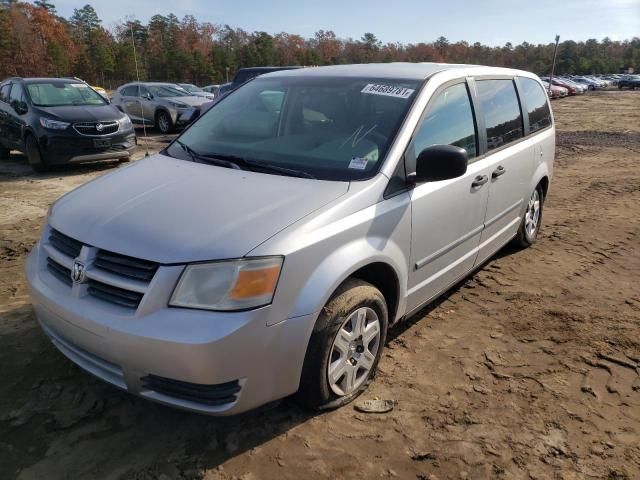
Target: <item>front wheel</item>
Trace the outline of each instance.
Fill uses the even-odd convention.
[[[44,172],[48,170],[46,163],[42,156],[39,146],[35,137],[29,134],[26,139],[26,150],[28,161],[30,165],[35,172],[40,173]]]
[[[165,134],[169,134],[173,129],[173,123],[170,116],[167,112],[163,111],[159,111],[156,116],[156,123],[161,133]]]
[[[380,291],[372,285],[359,279],[348,279],[336,292],[323,309],[316,323],[310,340],[305,358],[299,391],[296,395],[298,401],[307,408],[314,410],[336,408],[351,402],[366,389],[375,375],[376,370],[386,338],[388,322],[388,311],[384,297]]]
[[[541,223],[544,199],[542,187],[539,184],[532,193],[528,201],[526,211],[517,234],[513,242],[518,246],[524,248],[531,246],[536,240]]]

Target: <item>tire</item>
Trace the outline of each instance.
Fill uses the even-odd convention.
[[[165,110],[161,110],[157,112],[155,121],[156,125],[160,131],[160,132],[164,134],[168,134],[172,132],[174,127],[170,116]]]
[[[33,135],[29,134],[25,140],[26,150],[28,161],[30,165],[35,172],[40,173],[47,171],[48,167],[45,160],[42,156],[39,146],[36,139]]]
[[[518,247],[523,248],[529,247],[535,243],[541,225],[544,200],[544,193],[540,184],[538,185],[532,193],[528,201],[526,211],[514,240],[514,244]]]
[[[376,288],[367,282],[353,278],[346,281],[340,286],[322,310],[311,335],[304,362],[300,386],[295,398],[304,407],[311,410],[322,410],[336,408],[347,404],[359,396],[368,387],[375,375],[376,369],[385,343],[388,323],[388,310],[383,294]],[[329,380],[331,372],[335,375],[333,381]]]

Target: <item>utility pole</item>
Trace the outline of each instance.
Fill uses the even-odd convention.
[[[553,59],[551,72],[549,80],[549,93],[551,94],[552,83],[556,60],[559,41],[561,36],[557,35],[556,34],[555,41],[555,45]]]

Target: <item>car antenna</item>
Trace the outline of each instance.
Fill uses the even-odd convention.
[[[130,22],[130,28],[134,58],[136,73],[137,80],[138,84],[138,94],[140,91],[140,80],[135,43],[132,25],[132,22]],[[144,118],[142,123],[143,127],[143,132],[145,140],[145,157],[149,157],[149,152],[148,147],[146,127],[145,119]],[[141,102],[140,100],[137,101]]]

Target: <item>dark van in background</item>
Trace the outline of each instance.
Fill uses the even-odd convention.
[[[136,144],[136,136],[130,119],[85,83],[79,80],[64,78],[11,78],[0,83],[0,158],[7,158],[11,149],[25,153],[32,168],[39,173],[51,166],[65,163],[113,159],[128,160]]]
[[[217,96],[221,96],[234,90],[251,79],[264,74],[277,71],[298,69],[304,67],[296,66],[286,66],[282,67],[268,66],[260,67],[240,68],[237,72],[232,81],[221,85]]]

